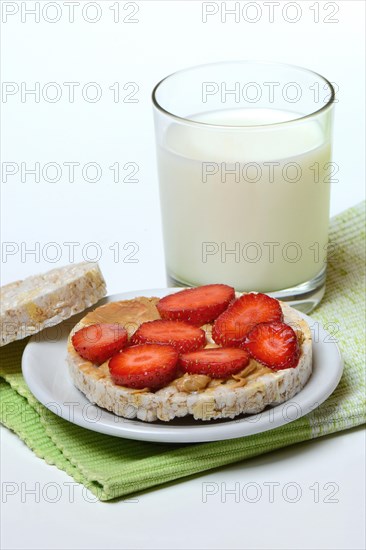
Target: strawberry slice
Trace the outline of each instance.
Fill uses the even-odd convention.
[[[109,362],[109,369],[112,379],[115,384],[137,389],[149,388],[154,391],[166,385],[175,378],[178,359],[178,353],[171,345],[147,344],[143,344],[130,347],[113,357]]]
[[[277,300],[264,294],[249,293],[243,295],[232,303],[226,311],[218,317],[214,324],[212,332],[212,336],[215,342],[220,345],[238,347],[249,332],[254,326],[260,323],[267,322],[282,321],[283,316],[280,304]]]
[[[72,337],[72,343],[75,349],[80,356],[96,364],[100,365],[122,349],[126,345],[128,337],[127,332],[121,325],[117,324],[100,323],[87,326],[76,332]]]
[[[160,314],[163,319],[188,321],[186,322],[199,326],[212,321],[218,317],[228,306],[235,296],[235,292],[232,287],[222,284],[211,284],[181,291],[167,296],[159,300],[157,304],[157,308]]]
[[[225,378],[242,370],[249,362],[249,355],[244,349],[230,348],[211,348],[184,354],[180,358],[180,366],[187,372],[193,374],[202,374],[207,375],[213,378]]]
[[[252,329],[243,342],[243,346],[255,360],[274,370],[278,370],[297,367],[300,351],[296,334],[292,328],[286,324],[281,322],[273,322],[271,323],[261,323]]]
[[[159,320],[146,322],[141,325],[132,337],[131,342],[135,344],[151,343],[172,345],[179,353],[183,353],[197,350],[205,346],[206,340],[205,332],[201,329],[183,321]]]

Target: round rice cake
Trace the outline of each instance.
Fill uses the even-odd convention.
[[[168,385],[154,392],[147,389],[139,390],[117,385],[112,380],[109,372],[108,361],[99,366],[82,358],[74,349],[71,339],[74,333],[85,326],[97,323],[118,323],[125,327],[130,337],[142,323],[160,318],[156,305],[160,298],[153,297],[139,297],[134,299],[107,303],[88,313],[72,330],[68,339],[67,358],[70,374],[75,386],[85,394],[89,401],[118,415],[130,419],[138,418],[143,421],[152,422],[157,420],[169,421],[175,418],[190,415],[195,419],[208,421],[213,419],[232,418],[242,414],[256,414],[262,411],[265,407],[280,404],[292,398],[305,386],[312,372],[312,340],[309,326],[296,310],[284,303],[280,302],[284,317],[284,322],[292,326],[297,335],[300,348],[299,364],[294,368],[273,371],[252,359],[242,371],[225,379],[213,379],[205,375],[181,374]],[[206,333],[207,343],[206,348],[218,347],[211,338],[212,324],[202,326]]]
[[[31,276],[23,280],[13,282],[0,288],[0,347],[17,340],[36,334],[45,328],[56,325],[74,315],[97,303],[106,293],[106,285],[103,276],[97,263],[89,262],[83,262],[54,269],[42,274]]]

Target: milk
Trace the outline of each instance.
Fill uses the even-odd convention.
[[[327,248],[330,190],[330,143],[318,122],[312,119],[294,120],[298,114],[264,109],[237,110],[207,113],[190,118],[203,124],[172,123],[166,128],[158,148],[160,191],[167,271],[171,278],[180,283],[196,285],[219,282],[226,283],[241,291],[252,290],[271,292],[289,288],[313,279],[324,268]],[[292,120],[290,124],[277,123]]]

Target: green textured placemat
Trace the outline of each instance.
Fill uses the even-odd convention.
[[[289,445],[359,425],[365,422],[365,374],[364,369],[365,341],[365,207],[363,202],[334,218],[331,223],[330,242],[335,243],[329,259],[326,294],[319,308],[311,316],[335,332],[345,361],[345,371],[339,386],[329,399],[312,413],[289,424],[265,433],[237,439],[210,443],[187,445],[155,444],[129,440],[96,433],[66,422],[43,407],[30,393],[21,374],[21,356],[26,342],[17,342],[1,348],[0,387],[1,404],[0,409],[0,421],[14,431],[39,457],[65,471],[77,481],[82,483],[103,501],[128,495],[149,487],[156,486],[169,481],[248,458]]]

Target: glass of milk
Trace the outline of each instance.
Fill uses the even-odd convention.
[[[166,266],[169,284],[173,286],[195,286],[212,283],[225,283],[240,291],[264,292],[288,302],[305,312],[311,311],[320,301],[324,293],[328,244],[330,183],[337,180],[337,167],[331,163],[331,145],[334,92],[332,84],[317,73],[295,66],[256,62],[225,62],[194,67],[174,73],[159,82],[153,91],[153,100]]]

